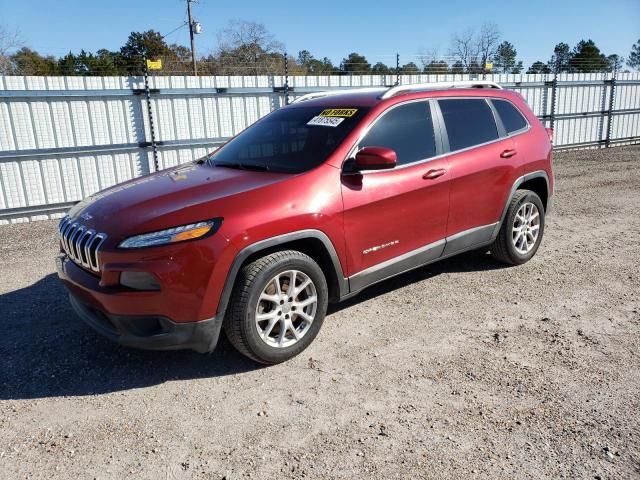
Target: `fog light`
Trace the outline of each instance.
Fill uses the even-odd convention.
[[[160,290],[160,285],[155,276],[147,272],[122,272],[120,276],[120,284],[126,287],[138,290]]]

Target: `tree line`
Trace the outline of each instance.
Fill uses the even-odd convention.
[[[501,38],[497,25],[488,24],[453,35],[447,55],[439,55],[438,50],[424,51],[401,64],[370,63],[363,54],[355,52],[349,54],[337,65],[327,57],[317,58],[307,50],[299,51],[295,57],[285,55],[283,45],[260,23],[233,19],[218,35],[218,46],[215,52],[200,56],[197,61],[198,72],[203,75],[240,75],[283,74],[285,62],[291,75],[413,74],[510,73],[573,73],[606,72],[624,69],[625,62],[628,67],[640,69],[640,40],[633,45],[626,60],[618,54],[605,55],[592,39],[582,40],[572,48],[566,43],[557,43],[548,61],[536,60],[526,67],[518,57],[515,45]],[[119,50],[101,49],[95,52],[82,51],[58,57],[43,55],[21,44],[18,34],[0,27],[0,74],[29,75],[82,75],[86,76],[139,75],[144,72],[144,59],[163,59],[163,68],[160,74],[189,74],[191,70],[191,53],[187,47],[177,44],[169,44],[158,31],[132,32]]]

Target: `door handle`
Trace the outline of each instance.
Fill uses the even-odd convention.
[[[514,149],[506,149],[508,150],[504,150],[500,155],[501,158],[509,158],[515,156],[517,153],[518,152]]]
[[[432,169],[428,171],[421,177],[424,179],[435,179],[445,174],[447,170],[443,169]]]

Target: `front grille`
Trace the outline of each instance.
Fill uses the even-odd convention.
[[[95,272],[99,272],[98,251],[105,240],[107,236],[103,233],[98,233],[94,230],[90,229],[67,216],[62,219],[58,228],[62,246],[66,254],[76,263]]]

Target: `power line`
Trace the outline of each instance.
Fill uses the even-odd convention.
[[[162,37],[160,38],[164,39],[170,35],[174,33],[188,24],[187,23],[186,21],[179,26],[172,30],[166,34],[162,35]]]

